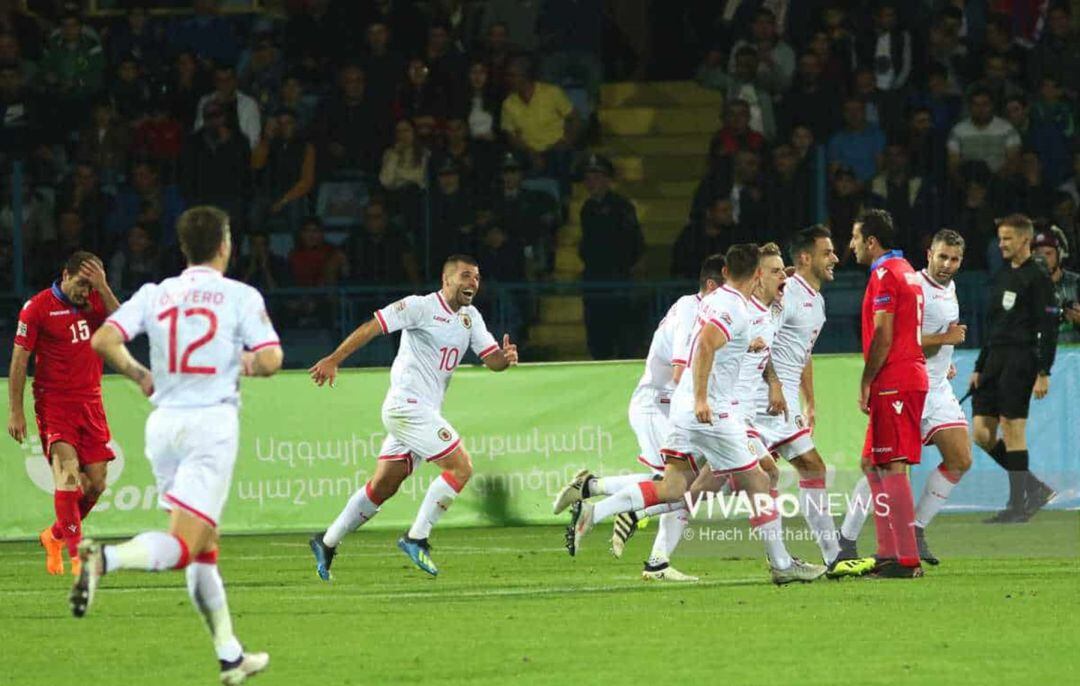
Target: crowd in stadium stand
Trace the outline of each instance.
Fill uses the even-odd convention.
[[[570,189],[600,132],[596,117],[601,82],[616,70],[615,34],[604,3],[569,0],[500,1],[318,0],[285,3],[286,16],[222,14],[214,0],[196,0],[189,15],[161,17],[135,1],[119,17],[84,17],[76,6],[31,15],[20,2],[0,2],[0,149],[5,173],[0,204],[0,290],[11,288],[12,214],[10,159],[24,160],[22,211],[28,285],[49,282],[59,255],[84,247],[104,256],[116,289],[126,292],[178,268],[174,220],[185,207],[209,202],[227,209],[241,246],[233,271],[261,287],[418,283],[431,277],[441,256],[456,250],[483,255],[485,274],[505,282],[545,279],[553,271],[555,232],[568,216]],[[688,59],[700,59],[695,79],[725,95],[705,174],[688,208],[688,225],[672,250],[671,275],[692,278],[701,257],[740,240],[778,240],[815,219],[815,181],[825,175],[828,218],[841,247],[859,210],[882,206],[896,217],[905,249],[918,251],[936,229],[948,224],[965,234],[971,267],[995,267],[994,218],[1016,210],[1058,225],[1071,248],[1067,266],[1076,268],[1080,169],[1076,123],[1080,76],[1080,36],[1070,2],[1039,0],[939,0],[932,2],[731,0],[654,3],[650,75],[690,78]],[[818,169],[818,146],[823,146],[825,169]]]

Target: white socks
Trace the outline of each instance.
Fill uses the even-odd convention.
[[[345,536],[371,519],[379,510],[380,503],[375,502],[369,481],[364,487],[353,494],[339,515],[327,530],[323,537],[323,542],[330,547],[336,547]]]
[[[830,563],[839,555],[839,546],[835,524],[830,513],[828,496],[825,486],[825,479],[800,479],[799,486],[799,506],[810,529],[821,551],[826,564]]]
[[[653,475],[645,473],[637,473],[637,474],[603,477],[595,477],[589,481],[588,488],[590,496],[613,495],[628,486],[636,484],[642,481],[651,480]]]
[[[959,476],[946,472],[943,463],[929,475],[915,511],[915,526],[925,529],[930,522],[943,506],[959,480]]]
[[[594,524],[616,514],[644,509],[646,505],[642,490],[638,481],[625,486],[616,493],[605,498],[595,505],[593,520]],[[650,502],[650,506],[656,504]]]
[[[192,601],[204,618],[213,640],[218,659],[227,662],[233,662],[240,659],[243,653],[241,645],[234,635],[223,583],[216,564],[202,563],[195,562],[186,568],[187,587]]]
[[[408,533],[408,537],[415,540],[427,539],[432,528],[454,501],[461,489],[450,472],[444,471],[439,478],[434,479],[426,493],[415,520]]]
[[[846,515],[840,530],[841,534],[844,538],[852,541],[857,540],[865,522],[874,505],[870,486],[865,476],[862,476],[856,484],[853,490]]]
[[[165,532],[153,531],[142,533],[123,543],[104,547],[105,569],[110,572],[123,569],[150,571],[163,571],[186,565],[188,561],[188,551],[181,540]]]
[[[681,539],[688,522],[689,516],[686,510],[669,512],[660,516],[657,534],[647,564],[654,567],[668,563],[670,558]]]
[[[750,522],[754,533],[765,544],[766,552],[770,565],[773,569],[780,570],[788,569],[792,564],[792,559],[784,544],[781,521],[777,513],[773,510],[758,517],[751,518]]]

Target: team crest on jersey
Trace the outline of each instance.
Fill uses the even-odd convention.
[[[25,322],[19,321],[17,327],[17,336],[22,336],[24,337],[28,335],[28,328]]]
[[[395,302],[393,306],[395,310],[399,312],[404,310],[406,307],[406,303],[404,299]]]
[[[472,322],[470,316],[466,314],[461,314],[460,317],[462,325],[467,329],[471,329]]]
[[[806,428],[806,421],[803,415],[799,414],[794,417],[794,423],[796,427],[800,430]]]
[[[896,414],[900,415],[902,413],[904,402],[899,400],[892,403],[892,407],[896,413]]]
[[[1004,291],[1002,299],[1002,306],[1004,310],[1009,311],[1014,307],[1016,300],[1017,295],[1016,292],[1010,291]]]
[[[438,438],[445,442],[449,442],[451,440],[452,436],[451,432],[447,428],[443,427],[438,430],[437,434]]]
[[[734,322],[730,314],[726,312],[724,312],[719,315],[722,320],[726,323],[730,325]]]

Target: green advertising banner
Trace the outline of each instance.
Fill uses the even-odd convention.
[[[628,401],[642,370],[641,362],[524,365],[499,375],[480,367],[462,367],[455,375],[444,406],[444,416],[458,429],[475,466],[474,478],[443,521],[448,525],[466,526],[487,523],[554,523],[549,504],[560,487],[582,466],[603,474],[639,472],[637,443],[627,421]],[[388,385],[389,371],[379,370],[345,370],[334,388],[316,388],[302,372],[287,372],[270,379],[244,379],[240,447],[230,498],[220,524],[225,532],[316,531],[326,527],[347,500],[371,476],[384,434],[379,411]],[[88,535],[121,535],[164,525],[150,468],[143,454],[145,422],[152,408],[131,382],[110,375],[103,381],[105,404],[118,458],[110,465],[109,488],[84,525]],[[31,538],[53,521],[52,481],[36,432],[24,446],[6,439],[0,461],[0,538]],[[822,356],[815,359],[818,426],[814,436],[828,465],[855,468],[866,421],[856,407],[859,356]],[[423,465],[368,526],[404,529],[409,525],[431,480],[440,474],[435,466]],[[28,398],[26,412],[31,418],[33,409]]]

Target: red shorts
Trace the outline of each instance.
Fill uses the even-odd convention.
[[[926,391],[903,391],[871,389],[869,404],[869,420],[863,452],[863,458],[880,467],[899,460],[911,464],[918,464],[921,458],[922,440],[920,424],[926,397]]]
[[[85,401],[61,401],[40,399],[35,402],[35,414],[45,458],[50,459],[51,446],[59,441],[70,444],[75,448],[80,464],[85,465],[114,460],[114,453],[107,445],[111,437],[101,398]]]

